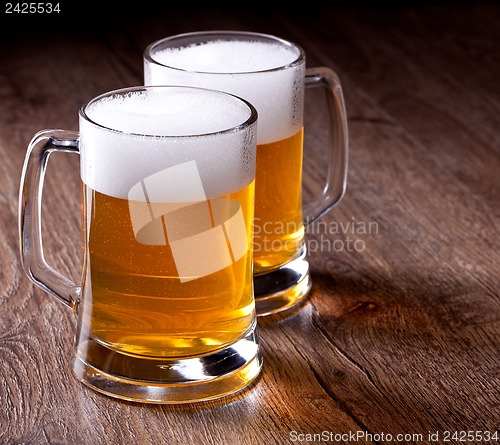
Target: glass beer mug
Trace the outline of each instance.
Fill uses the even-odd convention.
[[[146,85],[176,84],[202,87],[225,91],[244,98],[254,105],[258,112],[256,187],[254,231],[254,281],[257,315],[266,315],[294,307],[306,297],[311,285],[304,241],[305,227],[331,209],[343,196],[346,184],[348,149],[347,121],[343,96],[339,79],[331,69],[325,67],[305,69],[305,53],[299,46],[274,36],[248,32],[217,31],[182,34],[162,39],[148,46],[144,54],[144,76]],[[303,206],[301,193],[302,177],[304,88],[317,86],[325,88],[332,136],[331,145],[324,148],[328,150],[327,177],[322,194]]]
[[[79,133],[61,130],[44,130],[35,135],[28,148],[21,181],[19,225],[22,261],[25,272],[32,281],[76,311],[77,325],[72,368],[79,380],[97,391],[128,400],[155,403],[182,403],[215,398],[234,393],[249,385],[259,374],[262,364],[256,332],[256,316],[252,284],[252,221],[254,214],[254,191],[257,113],[251,105],[238,97],[218,91],[184,87],[135,87],[106,93],[92,100],[79,111]],[[41,235],[41,197],[46,163],[51,152],[79,153],[83,194],[83,265],[81,285],[76,284],[50,267],[44,260]]]

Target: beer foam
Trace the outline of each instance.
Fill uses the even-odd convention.
[[[145,85],[175,84],[201,87],[229,92],[247,100],[255,106],[259,114],[257,144],[263,144],[278,141],[291,136],[299,131],[302,126],[303,116],[303,97],[305,69],[305,62],[293,64],[301,55],[297,47],[251,40],[251,36],[248,41],[226,40],[219,40],[177,48],[152,49],[151,55],[156,64],[144,59]]]
[[[256,41],[235,41],[220,40],[216,41],[210,41],[203,44],[194,44],[181,48],[176,47],[162,50],[155,53],[154,59],[159,63],[182,70],[218,73],[235,73],[252,72],[275,69],[292,63],[299,57],[297,52],[278,44],[272,44]]]
[[[205,92],[201,95],[197,89],[181,90],[175,88],[169,91],[158,94],[148,94],[147,90],[141,91],[133,91],[123,95],[113,95],[89,104],[86,110],[86,114],[91,120],[99,125],[115,130],[143,135],[166,136],[175,136],[198,135],[223,131],[237,126],[246,121],[250,116],[250,109],[239,102],[211,92]]]
[[[244,102],[237,98],[214,91],[186,88],[169,87],[163,88],[133,90],[124,94],[119,92],[92,101],[80,115],[81,178],[86,185],[101,193],[120,198],[127,199],[131,189],[139,183],[154,174],[178,165],[194,161],[199,172],[206,196],[210,198],[224,195],[241,189],[253,181],[255,174],[255,123],[244,129],[238,127],[250,118],[251,110]]]

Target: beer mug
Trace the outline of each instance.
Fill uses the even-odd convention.
[[[217,31],[182,34],[157,41],[148,46],[144,54],[144,76],[146,85],[172,84],[204,87],[236,94],[252,103],[258,112],[256,187],[254,233],[254,288],[258,315],[267,315],[294,307],[304,300],[310,289],[311,283],[304,239],[306,226],[330,210],[343,196],[346,185],[348,146],[347,122],[341,85],[337,75],[328,67],[305,69],[305,53],[299,46],[274,36],[247,32]],[[331,136],[331,144],[327,146],[326,181],[321,194],[302,206],[301,186],[302,182],[304,87],[323,87],[326,93]]]
[[[19,230],[23,268],[32,281],[74,310],[78,316],[72,368],[79,380],[97,391],[126,400],[155,403],[181,403],[215,398],[234,393],[248,386],[259,374],[262,364],[257,337],[252,277],[252,221],[254,214],[254,191],[257,112],[248,102],[230,94],[197,87],[135,87],[109,92],[94,99],[80,109],[79,131],[45,130],[35,134],[28,148],[21,181]],[[41,235],[41,199],[45,167],[51,152],[70,152],[80,154],[82,193],[83,268],[79,286],[49,266],[44,259]]]

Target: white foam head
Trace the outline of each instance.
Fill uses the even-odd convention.
[[[111,95],[90,103],[85,111],[88,118],[99,125],[124,132],[143,135],[172,136],[201,135],[223,131],[238,126],[250,117],[251,110],[241,102],[215,92],[204,91],[200,94],[200,89],[187,89],[167,88],[151,93],[146,90],[133,90],[129,92]]]
[[[293,63],[297,58],[297,53],[289,48],[278,44],[249,41],[239,41],[217,40],[207,42],[202,45],[193,44],[183,47],[176,47],[165,49],[155,53],[155,60],[163,64],[183,70],[216,73],[236,73],[253,72],[276,69]]]
[[[247,124],[255,118],[250,107],[241,99],[216,91],[178,87],[140,87],[109,93],[93,100],[80,113],[81,176],[84,183],[99,192],[112,196],[126,199],[131,189],[139,182],[159,172],[182,164],[195,162],[208,198],[220,196],[243,188],[253,180],[255,173],[255,122]]]
[[[305,62],[300,49],[293,45],[271,38],[267,41],[255,39],[249,34],[247,40],[231,39],[230,34],[226,37],[213,40],[200,33],[200,42],[183,45],[177,42],[175,37],[158,42],[149,48],[149,56],[144,58],[145,85],[174,84],[196,86],[229,92],[244,98],[253,104],[259,113],[258,132],[258,143],[263,144],[281,140],[294,134],[302,128]]]

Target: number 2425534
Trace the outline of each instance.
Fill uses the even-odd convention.
[[[5,3],[5,14],[43,14],[58,13],[61,11],[59,3]]]

